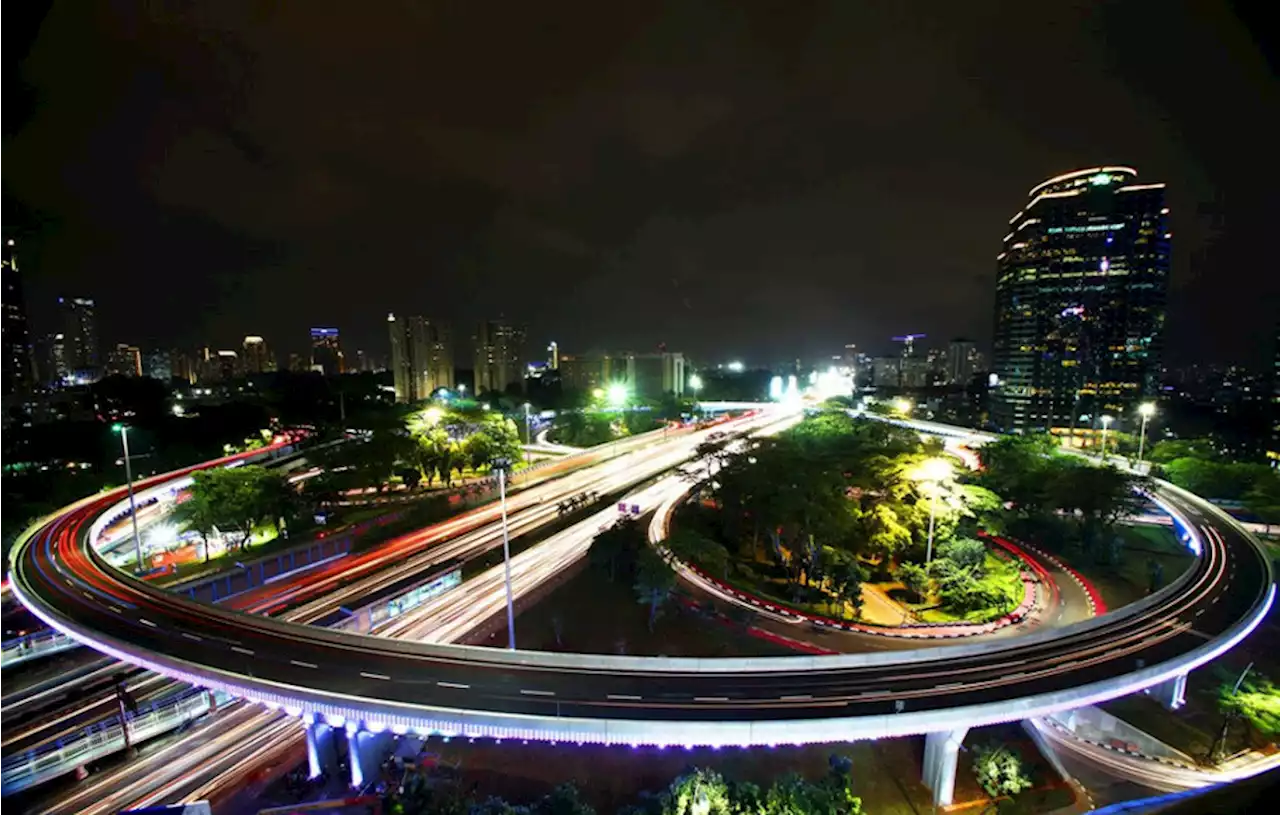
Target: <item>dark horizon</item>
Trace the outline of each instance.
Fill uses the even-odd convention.
[[[1257,365],[1271,352],[1280,305],[1269,232],[1277,209],[1266,179],[1280,98],[1258,22],[1214,9],[1137,5],[1034,8],[994,1],[960,6],[865,8],[833,4],[720,8],[682,3],[623,11],[584,4],[505,9],[502,25],[482,8],[416,12],[391,3],[344,15],[346,7],[313,5],[249,13],[222,6],[185,11],[40,7],[11,15],[5,85],[4,229],[18,239],[34,333],[47,333],[58,294],[94,297],[103,345],[238,347],[244,334],[263,335],[281,360],[305,349],[310,326],[337,326],[347,348],[385,357],[387,311],[450,320],[464,355],[474,323],[501,315],[528,326],[531,350],[555,339],[564,352],[667,347],[704,359],[758,361],[837,354],[850,341],[873,354],[892,350],[891,336],[923,331],[933,346],[964,335],[990,347],[995,263],[1003,227],[1039,182],[1065,171],[1104,164],[1134,165],[1142,181],[1169,184],[1173,250],[1166,365],[1232,361]]]

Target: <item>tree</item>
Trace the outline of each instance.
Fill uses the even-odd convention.
[[[1237,684],[1237,680],[1227,680],[1219,686],[1218,696],[1220,708],[1231,714],[1245,718],[1258,732],[1267,737],[1273,737],[1280,734],[1280,689],[1267,678],[1250,674]]]
[[[839,550],[829,550],[836,554],[829,563],[826,572],[839,602],[853,605],[855,615],[860,614],[863,605],[862,584],[867,578],[866,571],[852,554]]]
[[[903,584],[907,591],[920,601],[926,600],[929,591],[930,579],[928,574],[922,566],[912,563],[903,563],[898,566],[897,577]]]
[[[1209,439],[1178,439],[1176,440],[1161,440],[1152,445],[1146,455],[1147,459],[1153,463],[1160,464],[1166,464],[1180,458],[1192,458],[1204,460],[1215,460],[1220,457]]]
[[[662,607],[669,598],[676,585],[676,577],[667,561],[647,546],[639,550],[636,557],[634,588],[640,603],[649,606],[648,628],[652,631]]]
[[[539,815],[595,815],[595,810],[587,803],[583,801],[576,785],[572,783],[566,782],[558,785],[538,802],[533,810]]]
[[[593,566],[606,571],[612,583],[619,574],[629,573],[639,551],[646,547],[647,543],[644,530],[638,522],[630,518],[623,518],[597,534],[592,543],[588,552],[589,563]]]
[[[694,530],[677,528],[673,531],[664,543],[665,547],[677,559],[687,563],[692,563],[720,575],[722,579],[726,579],[729,562],[728,552],[723,545],[704,536]]]
[[[734,811],[726,782],[715,770],[695,768],[689,772],[674,779],[660,798],[661,815],[729,815]]]
[[[986,545],[982,541],[970,538],[961,538],[942,544],[938,550],[939,558],[951,561],[958,567],[968,571],[977,577],[981,576],[987,553]]]
[[[177,515],[186,528],[199,532],[206,541],[206,558],[208,554],[207,536],[214,526],[224,533],[233,533],[233,546],[243,548],[252,536],[255,526],[285,514],[291,493],[282,474],[257,466],[242,466],[234,468],[214,468],[193,473],[189,498],[177,507]],[[196,501],[190,510],[181,509],[184,505]]]
[[[1244,499],[1246,507],[1266,526],[1269,535],[1271,525],[1280,523],[1280,473],[1269,469],[1265,475],[1261,475],[1245,495]]]
[[[1024,771],[1019,755],[1005,746],[979,746],[974,749],[973,771],[975,778],[981,787],[992,797],[1004,795],[1013,796],[1031,787],[1032,783]]]
[[[204,547],[204,562],[209,562],[210,556],[209,537],[216,529],[219,517],[212,501],[212,496],[209,490],[191,490],[186,499],[177,504],[171,514],[172,518],[183,530],[199,534]]]

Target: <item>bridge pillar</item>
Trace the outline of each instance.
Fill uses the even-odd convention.
[[[348,761],[351,777],[351,787],[357,789],[364,787],[365,777],[363,765],[363,752],[361,748],[361,738],[365,735],[355,724],[348,724],[346,728],[348,747]]]
[[[326,747],[333,740],[332,727],[322,722],[313,722],[305,726],[309,774],[308,778],[313,779],[319,776],[323,771],[325,763],[324,759]]]
[[[952,804],[957,766],[958,751],[969,728],[959,728],[954,730],[928,733],[926,739],[922,778],[924,784],[932,790],[935,807],[948,806]]]
[[[1176,676],[1160,684],[1147,689],[1145,693],[1155,698],[1169,710],[1177,710],[1185,704],[1187,674],[1183,673]]]

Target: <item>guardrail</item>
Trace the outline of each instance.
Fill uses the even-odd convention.
[[[233,700],[233,696],[223,691],[192,688],[182,693],[141,707],[137,713],[129,716],[123,728],[118,716],[89,727],[71,739],[55,742],[30,751],[3,758],[1,792],[6,796],[74,771],[89,763],[124,749],[127,743],[136,744],[175,729]]]
[[[53,629],[44,629],[3,643],[3,650],[0,654],[0,668],[6,668],[55,653],[78,647],[79,643],[66,635]]]

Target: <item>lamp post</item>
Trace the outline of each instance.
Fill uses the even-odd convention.
[[[146,570],[137,522],[135,498],[133,489],[129,448],[127,438],[128,426],[122,423],[116,423],[111,426],[113,431],[119,432],[121,437],[132,528],[135,546],[136,560],[136,572],[141,573]]]
[[[508,637],[508,647],[511,651],[515,649],[514,619],[510,559],[507,509],[505,493],[505,473],[510,464],[509,459],[501,458],[495,460],[492,466],[498,470],[500,497],[502,532],[504,563],[504,573],[507,609]]]
[[[952,471],[951,464],[943,458],[931,458],[923,463],[914,475],[914,479],[930,487],[930,511],[927,541],[926,567],[931,564],[935,529],[937,496],[941,483],[951,477]]]
[[[1139,405],[1138,410],[1141,417],[1140,444],[1138,454],[1138,462],[1140,466],[1144,460],[1145,440],[1145,436],[1148,420],[1155,413],[1156,405],[1152,402],[1146,402]]]
[[[532,443],[530,417],[531,404],[526,401],[523,405],[526,435],[526,446],[531,445]],[[531,453],[526,449],[526,463],[531,463]]]
[[[1099,417],[1102,424],[1101,448],[1100,453],[1101,458],[1105,463],[1106,457],[1106,453],[1107,435],[1109,427],[1114,420],[1114,417],[1105,414]]]

